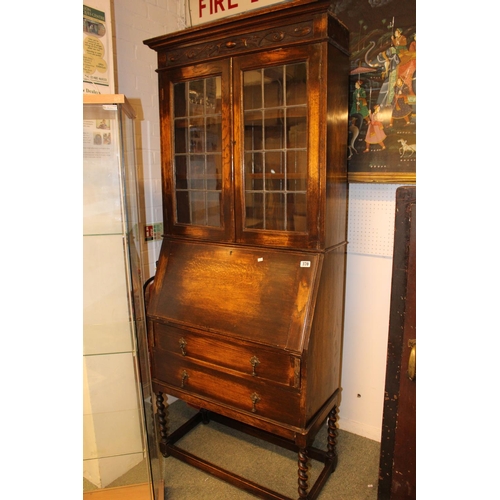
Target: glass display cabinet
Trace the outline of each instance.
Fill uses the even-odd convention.
[[[314,499],[336,466],[336,421],[340,397],[347,224],[347,191],[348,31],[330,12],[330,1],[307,0],[285,3],[144,41],[158,56],[164,218],[166,231],[147,307],[149,348],[153,389],[156,393],[161,451],[210,472],[262,498],[277,499],[289,498],[185,452],[175,441],[199,422],[217,421],[298,451],[298,497]],[[181,431],[169,435],[164,395],[174,395],[201,410]],[[309,489],[308,460],[313,456],[324,464],[321,475]],[[312,447],[315,435],[327,421],[329,433],[325,451]]]
[[[110,500],[128,494],[139,500],[163,500],[163,489],[153,416],[150,373],[147,356],[141,249],[141,239],[135,159],[134,112],[124,95],[84,95],[83,114],[83,326],[84,411],[83,422],[84,451],[83,464],[84,500]]]

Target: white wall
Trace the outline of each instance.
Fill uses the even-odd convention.
[[[340,407],[340,428],[375,440],[380,441],[381,437],[390,302],[394,232],[395,191],[398,185],[376,184],[351,184],[349,190],[348,247],[343,362],[342,373],[342,401]]]
[[[114,27],[116,59],[115,65],[116,71],[117,93],[125,94],[136,112],[136,141],[139,187],[144,197],[141,204],[144,210],[142,220],[144,224],[162,222],[161,181],[160,142],[158,95],[156,52],[143,44],[144,40],[182,29],[185,25],[185,9],[183,0],[111,0],[115,23]],[[145,280],[154,275],[156,262],[159,256],[161,239],[145,243],[143,260],[145,267],[143,275]]]
[[[380,441],[383,403],[392,264],[392,243],[396,185],[350,184],[349,231],[344,352],[342,381],[343,389],[340,413],[340,427],[351,432]],[[184,0],[114,0],[116,46],[117,92],[125,94],[136,110],[138,117],[136,121],[139,171],[139,178],[142,171],[146,222],[161,222],[160,149],[156,63],[156,53],[142,43],[145,39],[182,29],[184,25]],[[144,277],[154,274],[154,264],[158,257],[159,242],[149,242],[145,261],[150,263]]]

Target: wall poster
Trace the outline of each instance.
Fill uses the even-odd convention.
[[[87,5],[83,4],[83,94],[114,94],[113,55],[112,45],[111,18],[109,4],[109,0],[86,0]]]
[[[366,182],[399,183],[416,182],[416,104],[417,100],[416,69],[416,0],[333,0],[332,11],[350,30],[350,91],[349,114],[348,171],[349,182]]]

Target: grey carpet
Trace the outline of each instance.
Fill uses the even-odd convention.
[[[230,470],[235,473],[292,498],[298,498],[297,487],[297,454],[239,432],[212,421],[209,425],[199,425],[176,443],[182,448]],[[377,500],[377,490],[380,443],[340,430],[337,438],[338,465],[336,471],[331,475],[320,494],[317,500]],[[254,496],[186,464],[172,457],[163,460],[165,484],[165,499],[172,500],[252,500]],[[181,401],[177,401],[169,406],[170,431],[174,430],[197,411]],[[141,464],[109,486],[112,487],[143,482],[146,469],[145,464]],[[327,438],[326,424],[317,435],[314,445],[324,450]],[[322,467],[320,462],[310,461],[310,486],[314,482]]]

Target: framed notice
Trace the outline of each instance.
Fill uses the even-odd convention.
[[[114,94],[113,60],[111,18],[109,0],[89,0],[87,5],[83,4],[83,94]]]

